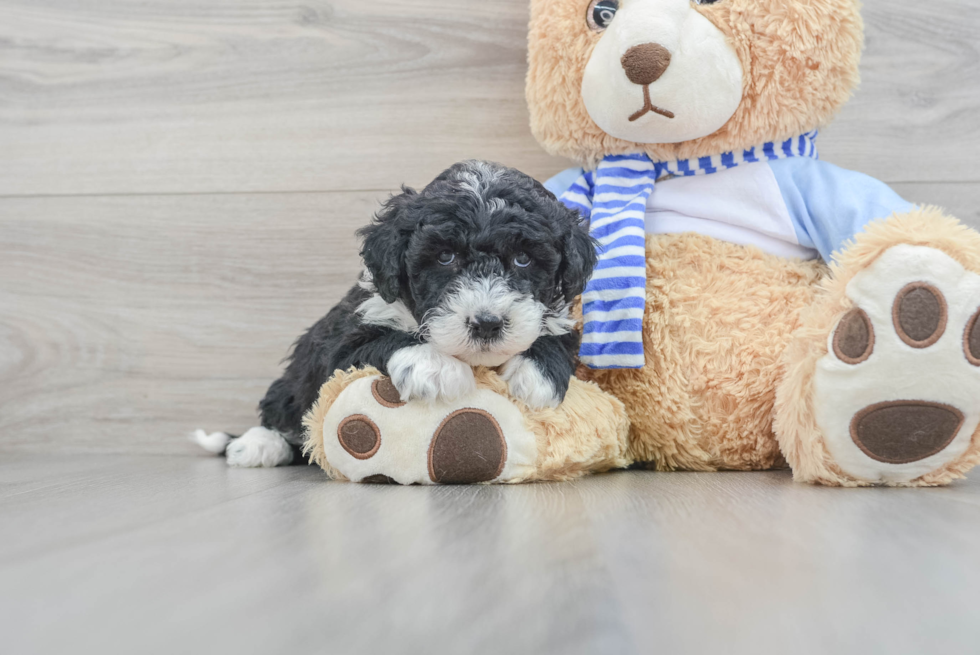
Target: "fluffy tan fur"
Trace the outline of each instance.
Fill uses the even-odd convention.
[[[828,336],[839,320],[853,305],[845,294],[847,285],[856,274],[869,266],[890,247],[900,244],[923,245],[941,250],[970,270],[980,273],[980,235],[934,207],[927,207],[871,224],[843,251],[820,286],[816,301],[802,313],[800,326],[786,351],[782,364],[786,372],[777,392],[775,426],[782,452],[793,469],[795,480],[841,486],[866,486],[870,484],[847,475],[833,461],[814,417],[813,398],[813,382],[818,360],[828,353]],[[949,483],[980,462],[980,428],[972,437],[971,445],[963,455],[940,469],[900,486],[935,486]]]
[[[816,262],[792,261],[768,255],[755,248],[734,245],[691,233],[647,238],[647,302],[644,319],[644,344],[647,360],[643,369],[594,371],[582,367],[578,376],[595,381],[610,394],[625,400],[631,423],[629,457],[663,470],[765,469],[784,465],[772,429],[772,411],[783,352],[800,320],[800,311],[813,301],[817,282],[826,274],[826,267]]]
[[[508,479],[508,483],[551,480],[569,480],[589,473],[624,467],[630,463],[627,453],[629,423],[623,403],[600,390],[596,385],[573,379],[564,402],[558,408],[535,410],[512,398],[524,416],[528,429],[536,437],[538,448],[536,472],[528,478]],[[381,374],[375,368],[339,371],[321,388],[319,399],[304,418],[307,437],[304,452],[333,478],[343,480],[347,479],[327,461],[323,445],[323,421],[328,411],[341,392],[357,379]],[[487,368],[476,368],[475,373],[477,386],[508,397],[507,384],[495,373]]]
[[[588,115],[581,94],[583,72],[600,35],[590,30],[586,22],[587,0],[532,0],[529,42],[529,68],[526,89],[533,133],[547,151],[592,167],[605,155],[644,151],[657,161],[715,154],[768,141],[788,138],[826,124],[846,101],[859,81],[858,67],[863,40],[863,27],[858,0],[810,0],[804,3],[781,0],[732,0],[696,8],[731,39],[743,67],[743,98],[736,112],[722,129],[710,135],[681,144],[647,145],[620,140],[603,132]]]
[[[372,367],[368,367],[364,369],[351,369],[347,371],[338,370],[321,388],[318,399],[305,416],[303,420],[306,436],[303,452],[313,462],[323,468],[332,479],[341,480],[348,479],[328,462],[324,449],[323,432],[324,418],[336,399],[345,388],[358,379],[381,374],[378,370]]]

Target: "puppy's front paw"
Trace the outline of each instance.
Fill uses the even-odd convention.
[[[397,350],[388,361],[388,371],[392,381],[403,400],[454,400],[473,392],[477,388],[471,367],[456,358],[441,353],[429,343]]]
[[[538,409],[546,407],[556,408],[562,401],[553,383],[543,375],[533,360],[520,356],[515,356],[502,367],[500,375],[508,384],[510,394],[533,408]]]

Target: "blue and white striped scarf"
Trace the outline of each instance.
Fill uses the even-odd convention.
[[[665,176],[690,176],[714,173],[744,164],[795,157],[819,158],[814,140],[818,132],[813,131],[780,143],[770,142],[741,151],[684,160],[654,162],[645,154],[606,156],[595,170],[584,173],[560,198],[567,206],[579,210],[590,223],[590,233],[599,243],[597,267],[582,296],[584,321],[580,360],[592,369],[643,368],[642,322],[646,297],[645,242],[645,217],[647,201],[656,181]]]

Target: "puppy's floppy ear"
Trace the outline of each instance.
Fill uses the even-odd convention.
[[[385,302],[391,303],[399,299],[408,282],[405,270],[405,258],[408,244],[416,222],[410,210],[417,195],[415,190],[403,186],[401,194],[391,196],[377,213],[372,224],[360,229],[357,234],[364,239],[361,256],[367,269],[373,277],[373,284]]]
[[[568,220],[569,228],[564,236],[562,263],[559,270],[561,292],[567,302],[571,303],[575,298],[582,293],[592,274],[597,262],[597,248],[598,244],[588,233],[587,223],[581,220],[580,214],[575,210],[565,208],[569,215]]]
[[[531,178],[532,186],[531,191],[544,199],[549,201],[558,200],[558,198],[539,181],[537,179]]]

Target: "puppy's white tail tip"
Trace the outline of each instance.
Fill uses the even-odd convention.
[[[214,454],[223,454],[231,440],[230,435],[220,432],[206,433],[203,429],[198,429],[189,435],[189,439],[207,451]]]

